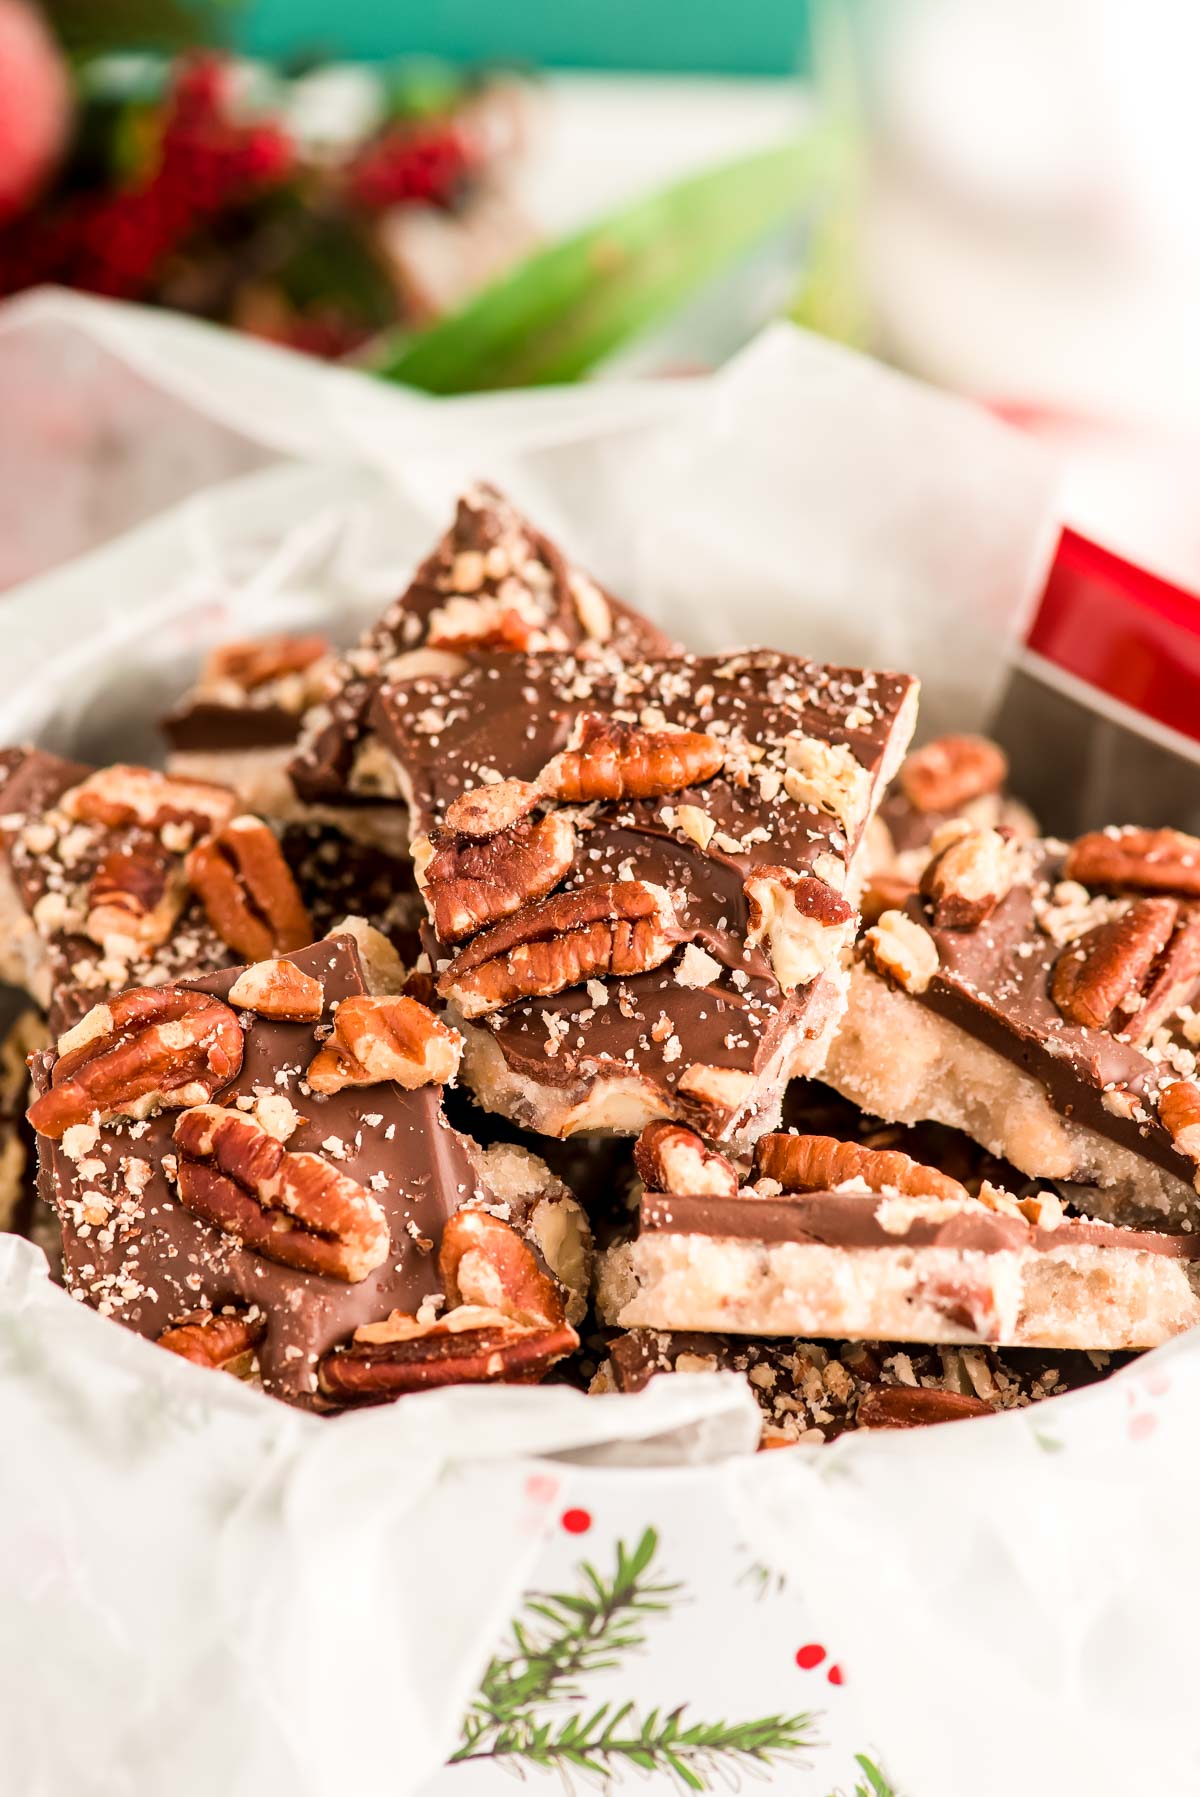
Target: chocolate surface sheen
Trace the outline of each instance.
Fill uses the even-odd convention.
[[[714,735],[726,749],[726,765],[712,780],[653,799],[594,804],[575,811],[579,843],[564,889],[629,878],[650,882],[674,894],[683,934],[719,963],[719,973],[698,987],[679,982],[674,964],[619,981],[603,1004],[589,987],[517,1002],[482,1020],[513,1071],[549,1086],[585,1091],[598,1066],[643,1075],[670,1092],[693,1061],[759,1075],[798,1032],[818,1036],[831,1022],[832,994],[821,981],[784,993],[763,948],[746,945],[751,923],[744,882],[758,867],[782,868],[823,880],[835,894],[844,882],[914,688],[910,676],[828,667],[765,650],[714,657],[620,663],[615,657],[475,655],[458,676],[421,677],[385,684],[373,704],[372,718],[411,791],[414,832],[433,830],[459,794],[497,777],[531,780],[567,744],[582,713],[658,728],[664,725]],[[796,734],[851,754],[867,793],[860,821],[850,834],[832,813],[791,798],[785,789],[786,739]],[[713,828],[704,848],[681,826],[680,811],[692,806]]]
[[[250,1250],[181,1205],[174,1181],[176,1112],[163,1112],[143,1123],[122,1119],[101,1127],[97,1146],[75,1162],[58,1142],[41,1139],[44,1185],[63,1217],[67,1285],[92,1305],[149,1338],[196,1310],[257,1306],[266,1316],[266,1335],[257,1350],[265,1389],[294,1403],[313,1404],[318,1360],[362,1324],[386,1318],[393,1309],[414,1313],[424,1298],[441,1289],[436,1254],[445,1220],[466,1198],[482,1193],[463,1142],[443,1119],[438,1087],[406,1091],[391,1083],[352,1088],[324,1097],[308,1091],[303,1073],[321,1046],[338,1002],[365,989],[353,938],[341,935],[285,957],[322,983],[325,1007],[321,1024],[282,1023],[243,1011],[244,1059],[239,1076],[213,1097],[226,1108],[263,1094],[288,1098],[300,1118],[285,1147],[320,1155],[375,1196],[388,1219],[391,1246],[384,1262],[358,1284],[289,1268]],[[188,984],[224,999],[238,973],[233,969]],[[100,1227],[83,1216],[95,1192],[103,1196],[110,1219]],[[47,1084],[54,1057],[46,1057],[39,1083]]]

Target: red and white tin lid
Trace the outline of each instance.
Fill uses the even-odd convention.
[[[1200,597],[1153,574],[1069,528],[1063,530],[1045,588],[1026,638],[1021,664],[1035,678],[1148,739],[1200,763]]]

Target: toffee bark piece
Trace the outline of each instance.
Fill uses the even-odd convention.
[[[9,987],[0,989],[0,1231],[29,1235],[38,1217],[33,1138],[24,1116],[29,1100],[30,1086],[27,1057],[45,1047],[46,1034],[44,1024],[23,993]]]
[[[1200,1211],[1197,1158],[1171,1126],[1173,1107],[1161,1108],[1169,1090],[1194,1084],[1200,1038],[1200,967],[1195,956],[1195,924],[1187,905],[1130,891],[1119,896],[1063,879],[1066,846],[1047,840],[1029,848],[1029,870],[977,928],[936,927],[929,903],[913,894],[900,912],[888,913],[863,939],[863,958],[852,974],[849,1006],[823,1075],[830,1085],[877,1116],[908,1124],[927,1119],[962,1130],[1030,1176],[1088,1186],[1086,1209],[1117,1223],[1193,1223]],[[885,937],[896,937],[896,918],[929,955],[928,977],[913,982],[891,953],[875,952]],[[1161,928],[1149,948],[1149,933],[1135,926],[1149,904]],[[1107,1027],[1079,1022],[1085,1011]]]
[[[429,947],[453,1020],[465,1029],[464,1078],[482,1104],[541,1134],[565,1137],[585,1129],[635,1133],[655,1117],[679,1117],[721,1142],[750,1140],[774,1123],[788,1078],[819,1069],[843,998],[842,960],[853,932],[856,854],[874,804],[904,752],[915,712],[916,684],[909,676],[830,668],[763,650],[716,657],[618,663],[610,656],[474,656],[457,675],[418,676],[385,684],[371,713],[412,809],[415,865],[430,907]],[[562,816],[565,769],[570,793],[598,795],[565,807],[575,827],[574,856],[552,895],[539,877],[526,904],[466,943],[457,933],[461,909],[485,886],[489,850],[502,873],[506,907],[514,862],[507,836],[529,830],[530,792],[541,792],[545,816]],[[489,962],[489,988],[501,1004],[479,1016],[472,963],[493,940],[506,946],[503,968]],[[501,792],[494,835],[468,817],[463,796]],[[459,894],[439,876],[469,862],[470,888]],[[639,929],[655,943],[636,968]],[[588,744],[600,744],[594,777],[584,766]],[[473,822],[469,843],[454,823]],[[448,940],[433,934],[452,918]]]
[[[445,1290],[437,1260],[444,1225],[464,1204],[485,1206],[488,1223],[511,1224],[536,1247],[536,1229],[527,1223],[543,1199],[557,1211],[573,1202],[538,1166],[524,1168],[524,1209],[498,1191],[477,1148],[446,1123],[437,1086],[406,1090],[385,1081],[318,1096],[307,1084],[306,1070],[323,1047],[338,1006],[365,991],[354,938],[341,934],[284,958],[322,987],[322,1017],[297,1023],[232,1009],[244,1036],[241,1070],[198,1111],[163,1111],[141,1120],[82,1125],[57,1141],[39,1137],[42,1187],[61,1215],[67,1286],[80,1299],[153,1340],[209,1316],[234,1317],[262,1327],[254,1349],[264,1389],[293,1403],[320,1408],[335,1400],[318,1392],[318,1368],[326,1355],[349,1344],[359,1328],[385,1322],[397,1311],[413,1319]],[[276,1227],[309,1231],[313,1252],[290,1266],[274,1253],[264,1217]],[[186,988],[224,1002],[243,969],[211,974]],[[247,1126],[210,1143],[209,1119],[223,1115],[221,1107]],[[335,1273],[302,1270],[344,1239],[352,1257],[329,1254]],[[39,1090],[49,1088],[56,1057],[48,1052],[35,1069]]]
[[[870,1341],[840,1343],[637,1329],[612,1338],[590,1387],[593,1393],[641,1391],[654,1377],[676,1373],[736,1372],[743,1376],[762,1411],[762,1448],[824,1444],[853,1429],[921,1426],[1019,1408],[1097,1382],[1127,1360],[1110,1354]]]
[[[186,855],[202,832],[199,814],[187,814],[189,786],[179,786],[181,816],[173,816],[170,800],[175,788],[151,769],[95,770],[36,749],[17,749],[0,753],[0,976],[22,986],[50,1016],[52,1033],[58,1034],[104,996],[130,986],[176,980],[231,963],[234,955],[187,886]],[[73,797],[102,777],[122,774],[147,821],[124,821],[132,814],[113,799],[122,789],[121,779],[108,779],[100,795],[102,816],[91,815],[98,807]],[[155,791],[164,794],[161,823],[152,807]],[[203,786],[201,795],[221,795],[223,789]],[[228,793],[227,812],[232,815],[235,795]]]
[[[381,683],[406,672],[453,670],[464,654],[481,650],[589,653],[603,648],[621,659],[675,653],[671,640],[583,573],[494,488],[476,484],[460,497],[453,523],[402,594],[355,648],[336,662],[325,696],[305,718],[301,744],[288,770],[296,792],[308,803],[397,809],[398,798],[388,758],[376,739],[370,706]]]
[[[326,637],[311,634],[260,638],[220,645],[207,659],[197,680],[160,724],[169,747],[169,771],[221,783],[236,791],[242,808],[270,818],[292,817],[299,808],[285,770],[297,744],[303,715],[324,697],[332,674],[335,652]]]
[[[763,1197],[751,1189],[734,1199],[655,1194],[642,1197],[636,1238],[604,1254],[598,1277],[597,1313],[607,1325],[843,1339],[891,1338],[929,1343],[986,1343],[997,1346],[1114,1351],[1157,1346],[1200,1321],[1200,1238],[1123,1230],[1085,1219],[1065,1219],[1045,1229],[969,1198],[954,1201],[837,1191]]]

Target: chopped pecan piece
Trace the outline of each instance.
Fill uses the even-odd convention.
[[[883,913],[876,924],[863,936],[863,953],[876,972],[893,980],[905,990],[915,994],[925,991],[941,963],[937,947],[929,933],[902,911],[890,910]]]
[[[305,1075],[312,1090],[324,1096],[349,1087],[394,1081],[409,1091],[428,1084],[447,1084],[456,1077],[462,1048],[461,1037],[412,996],[358,995],[343,1000],[337,1011],[332,1035],[310,1064]]]
[[[866,1388],[859,1398],[856,1414],[857,1425],[866,1428],[905,1428],[928,1425],[969,1417],[992,1414],[991,1407],[978,1397],[939,1389],[904,1385],[873,1385]]]
[[[248,693],[288,675],[304,673],[333,651],[328,637],[317,634],[278,635],[223,644],[212,651],[204,667],[203,685],[228,682]]]
[[[917,889],[911,881],[900,875],[876,870],[870,874],[860,902],[861,917],[864,926],[870,927],[879,922],[885,912],[895,910],[902,910],[908,899],[914,895]]]
[[[61,804],[67,815],[79,821],[96,822],[111,828],[134,825],[156,832],[168,824],[185,825],[199,832],[220,828],[234,812],[235,794],[223,786],[171,775],[135,765],[117,764],[97,771],[64,795]]]
[[[932,855],[920,879],[920,892],[933,902],[935,926],[953,929],[973,929],[986,920],[1011,890],[1017,872],[1018,852],[1014,844],[995,829],[962,829],[943,843],[940,834],[932,840]]]
[[[235,1014],[227,1005],[208,995],[178,987],[135,988],[93,1009],[60,1040],[49,1089],[33,1102],[27,1116],[38,1134],[57,1139],[72,1125],[127,1116],[142,1118],[157,1108],[178,1109],[204,1102],[236,1076],[243,1060],[243,1036]]]
[[[878,1150],[828,1136],[775,1133],[762,1136],[755,1148],[755,1169],[760,1176],[777,1182],[785,1192],[833,1191],[847,1182],[861,1180],[871,1192],[894,1191],[906,1196],[929,1197],[951,1202],[968,1202],[971,1194],[956,1180],[895,1150]]]
[[[253,1251],[291,1267],[357,1284],[384,1261],[390,1245],[390,1231],[382,1207],[368,1191],[318,1154],[289,1150],[248,1115],[210,1104],[185,1110],[175,1124],[174,1139],[179,1150],[178,1185],[182,1204]]]
[[[913,808],[923,813],[953,812],[973,799],[998,791],[1006,782],[1008,771],[1007,759],[1000,747],[986,738],[968,735],[948,735],[937,739],[912,752],[902,764],[898,778],[901,789]]]
[[[762,866],[746,879],[744,889],[748,907],[747,945],[752,948],[765,940],[768,945],[772,967],[778,982],[786,991],[813,982],[837,962],[842,948],[851,940],[856,920],[854,909],[823,880],[784,867]]]
[[[239,816],[191,850],[186,863],[187,877],[221,939],[249,961],[259,961],[303,947],[312,940],[313,926],[273,831],[257,817]]]
[[[90,881],[85,929],[91,940],[104,947],[113,938],[123,939],[144,952],[165,943],[171,934],[186,901],[186,886],[178,858],[167,853],[156,838],[147,836],[105,856]]]
[[[469,837],[490,837],[513,828],[524,820],[540,804],[542,795],[533,783],[515,779],[480,785],[462,794],[447,807],[445,818],[446,827],[457,834]]]
[[[732,1163],[723,1155],[706,1145],[698,1133],[684,1125],[667,1120],[657,1120],[644,1129],[634,1148],[634,1161],[638,1173],[648,1191],[689,1196],[737,1197],[739,1188],[738,1175]]]
[[[603,976],[627,977],[653,968],[665,961],[682,938],[670,895],[662,888],[639,880],[600,883],[564,892],[528,906],[479,935],[462,950],[439,980],[439,992],[455,1001],[466,1018],[475,1017],[529,997],[546,996]]]
[[[565,646],[559,631],[546,629],[546,622],[526,595],[522,594],[520,603],[485,595],[476,598],[458,594],[430,613],[426,643],[430,649],[530,653]]]
[[[246,1009],[273,1020],[303,1022],[319,1020],[323,1009],[323,990],[321,982],[286,959],[272,959],[253,964],[244,970],[229,989],[228,1002],[239,1009]]]
[[[515,824],[505,834],[488,838],[454,837],[436,840],[432,855],[420,876],[427,904],[440,942],[456,943],[551,892],[569,871],[575,855],[576,831],[568,817],[553,812],[542,819]]]
[[[1153,829],[1131,827],[1119,830],[1104,830],[1085,834],[1071,844],[1064,863],[1063,877],[1096,888],[1172,894],[1188,897],[1200,896],[1200,839],[1171,828]]]
[[[696,1062],[685,1070],[677,1084],[677,1094],[687,1101],[706,1126],[712,1125],[711,1133],[719,1134],[730,1118],[744,1106],[752,1093],[755,1083],[752,1075],[739,1068]]]
[[[1200,1088],[1192,1080],[1179,1080],[1164,1088],[1159,1100],[1159,1117],[1179,1151],[1200,1165]]]
[[[1050,993],[1057,1008],[1067,1020],[1079,1026],[1100,1030],[1120,1030],[1137,1007],[1157,961],[1170,942],[1180,910],[1173,898],[1154,898],[1137,901],[1117,917],[1090,930],[1063,951],[1054,964]]]
[[[871,779],[848,745],[829,743],[820,738],[793,733],[785,739],[786,770],[784,774],[784,790],[793,800],[825,812],[837,818],[851,839],[855,838],[866,819],[870,801]]]
[[[567,748],[551,759],[538,777],[538,786],[549,797],[572,803],[652,798],[700,784],[714,777],[724,765],[725,749],[715,737],[701,732],[663,729],[650,730],[617,721],[603,714],[583,713],[578,719]]]
[[[157,1338],[158,1345],[199,1366],[230,1373],[239,1378],[247,1377],[253,1370],[255,1349],[266,1333],[266,1318],[264,1314],[251,1318],[247,1316],[201,1311],[192,1313],[167,1329]]]

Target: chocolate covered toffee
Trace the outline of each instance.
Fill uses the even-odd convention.
[[[430,913],[439,989],[467,1039],[465,1079],[481,1102],[546,1135],[600,1128],[632,1133],[655,1115],[687,1115],[717,1139],[752,1139],[776,1120],[787,1079],[819,1068],[844,998],[843,957],[855,930],[856,855],[875,804],[905,750],[915,711],[916,685],[908,676],[831,668],[763,650],[725,656],[631,663],[560,656],[474,656],[458,675],[429,675],[385,684],[371,712],[412,810],[416,867]]]
[[[347,654],[308,634],[243,640],[218,647],[166,722],[171,769],[82,766],[36,749],[0,751],[0,972],[49,1013],[49,1048],[32,1053],[40,1212],[30,1205],[11,1051],[0,1060],[0,1227],[55,1215],[63,1234],[39,1233],[76,1297],[195,1363],[248,1376],[285,1401],[328,1412],[448,1384],[542,1379],[631,1393],[662,1372],[733,1371],[746,1377],[763,1413],[763,1445],[824,1442],[850,1429],[913,1426],[1014,1408],[1072,1388],[1200,1321],[1200,841],[1173,830],[1104,830],[1069,845],[1036,839],[998,746],[982,736],[944,736],[906,755],[918,704],[916,680],[751,647],[692,657],[593,581],[490,487],[473,487],[403,595]]]
[[[290,1401],[320,1407],[380,1399],[438,1384],[535,1376],[572,1348],[587,1275],[586,1228],[574,1199],[530,1157],[487,1157],[445,1123],[439,1086],[456,1072],[460,1047],[455,1033],[412,998],[369,995],[353,938],[339,935],[300,952],[180,985],[135,989],[97,1007],[38,1061],[31,1121],[40,1138],[43,1190],[62,1218],[67,1285],[82,1300],[192,1360],[258,1373],[265,1389]]]
[[[1016,1198],[988,1186],[976,1197],[940,1171],[897,1154],[818,1136],[767,1135],[755,1147],[756,1182],[742,1188],[731,1165],[692,1141],[679,1126],[659,1126],[639,1164],[663,1190],[646,1189],[633,1238],[605,1253],[597,1287],[600,1317],[609,1325],[772,1335],[987,1343],[1060,1349],[1128,1349],[1155,1346],[1200,1320],[1200,1237],[1133,1231],[1066,1215],[1054,1194]]]
[[[1191,1226],[1197,1212],[1196,1184],[1200,1155],[1200,1089],[1194,1079],[1200,1022],[1192,1007],[1200,992],[1200,841],[1173,831],[1114,830],[1087,836],[1070,845],[1045,841],[1020,852],[994,832],[967,831],[933,859],[916,894],[866,932],[852,980],[849,1009],[823,1076],[846,1095],[880,1116],[909,1122],[928,1117],[960,1128],[1031,1176],[1088,1184],[1088,1208],[1115,1221],[1170,1220]]]
[[[460,497],[454,521],[407,588],[357,646],[334,664],[320,699],[305,716],[301,744],[290,765],[291,781],[303,802],[338,808],[338,815],[353,826],[353,810],[364,812],[357,829],[385,831],[392,841],[402,809],[389,759],[376,738],[370,707],[382,681],[421,671],[453,671],[469,651],[571,651],[582,655],[603,647],[620,658],[672,653],[675,646],[647,620],[603,590],[491,487],[477,484]]]

